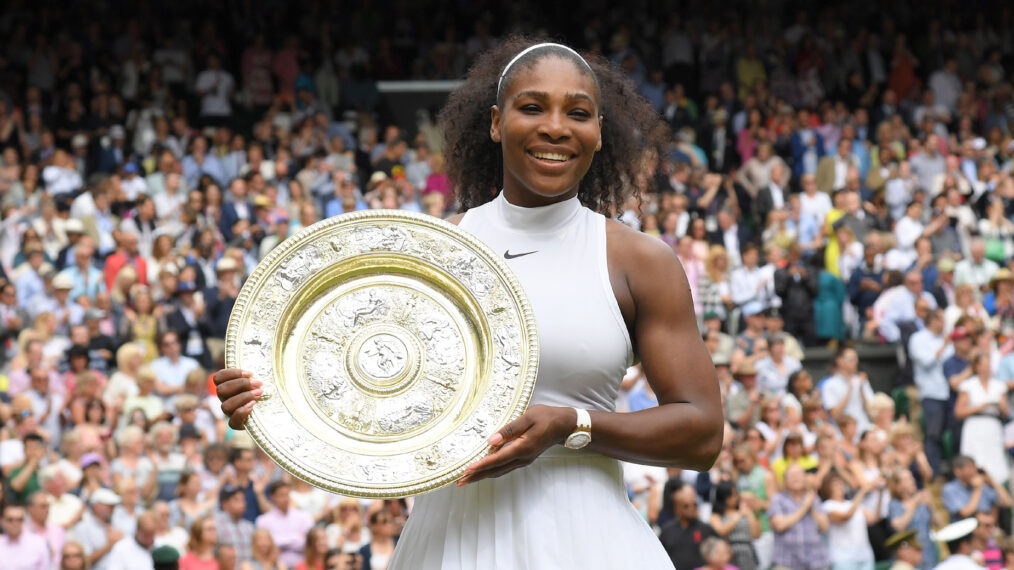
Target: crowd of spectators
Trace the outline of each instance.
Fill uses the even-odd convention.
[[[287,3],[253,0],[227,3],[74,3],[54,9],[11,1],[0,18],[0,315],[0,560],[24,568],[138,568],[175,559],[180,568],[384,568],[411,507],[407,501],[364,501],[327,494],[287,475],[222,416],[209,375],[222,365],[224,331],[241,285],[261,258],[294,232],[326,217],[368,208],[397,208],[444,216],[456,208],[443,166],[441,129],[430,109],[420,109],[416,124],[392,124],[375,83],[383,79],[458,79],[476,55],[509,31],[556,30],[574,46],[612,59],[673,128],[671,146],[644,154],[640,192],[614,217],[671,245],[685,268],[705,343],[715,362],[727,411],[726,443],[714,469],[703,473],[626,465],[630,499],[655,528],[678,568],[872,568],[893,558],[929,570],[944,554],[929,533],[951,520],[977,517],[973,555],[989,568],[1014,568],[1009,464],[1014,440],[1008,393],[1014,382],[1014,138],[1014,7],[998,1],[971,13],[952,3],[916,7],[903,3],[729,3],[719,11],[694,1],[677,11],[663,2],[636,2],[621,14],[590,2],[565,17],[510,8],[482,12],[466,3],[391,2],[390,11],[333,2]],[[871,383],[858,356],[869,344],[897,347],[899,375]],[[655,405],[650,385],[636,366],[624,378],[618,410],[634,411]],[[805,360],[818,346],[834,349],[832,373],[813,378]],[[889,535],[915,530],[920,547],[887,548]]]

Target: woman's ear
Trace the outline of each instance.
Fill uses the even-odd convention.
[[[501,111],[497,105],[493,105],[491,108],[491,120],[490,135],[492,142],[501,143]]]

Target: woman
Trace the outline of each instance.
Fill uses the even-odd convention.
[[[171,271],[178,271],[174,240],[172,236],[167,233],[160,233],[153,241],[151,257],[147,261],[147,283],[155,289],[154,294],[157,298],[165,296],[167,292],[162,289],[159,283],[159,277],[162,272],[168,268]]]
[[[1004,201],[1000,199],[991,199],[986,209],[986,217],[978,221],[979,236],[986,242],[986,257],[1002,264],[1007,259],[1014,254],[1014,224],[1005,215]]]
[[[82,447],[84,451],[90,451],[99,453],[106,457],[115,457],[115,448],[112,442],[112,433],[113,427],[107,421],[106,405],[101,399],[92,397],[85,404],[83,422],[76,427],[81,434]]]
[[[670,210],[661,214],[660,235],[661,240],[671,247],[675,249],[682,234],[679,233],[680,217],[680,213],[674,210]],[[683,212],[684,217],[687,212]]]
[[[372,512],[369,517],[369,526],[371,534],[371,539],[370,543],[362,547],[359,552],[363,557],[363,568],[373,570],[387,570],[392,560],[397,539],[394,535],[394,523],[392,515],[385,510]]]
[[[132,289],[130,308],[125,309],[125,317],[124,323],[129,329],[123,336],[143,348],[143,364],[149,364],[159,356],[156,340],[159,330],[159,320],[162,315],[162,311],[155,303],[149,288],[140,284]]]
[[[777,493],[777,487],[775,479],[770,471],[760,464],[756,451],[749,443],[745,442],[736,446],[733,450],[733,456],[734,477],[741,502],[745,500],[754,510],[754,514],[761,527],[760,536],[753,541],[754,550],[757,556],[759,568],[767,568],[770,564],[774,536],[771,530],[766,512],[771,498]]]
[[[144,453],[145,448],[144,433],[139,427],[131,425],[124,428],[117,438],[118,449],[119,455],[112,460],[110,467],[114,485],[124,478],[131,478],[138,482],[143,497],[151,497],[156,488],[157,478],[157,471],[154,464]]]
[[[789,375],[785,393],[781,399],[781,405],[787,415],[794,415],[801,421],[803,417],[802,401],[807,398],[814,397],[819,397],[819,392],[815,390],[812,377],[807,370],[802,368]]]
[[[275,544],[269,531],[263,528],[257,528],[254,533],[251,540],[250,560],[244,562],[241,566],[241,570],[287,570],[285,566],[279,560],[279,550]]]
[[[863,502],[867,493],[875,486],[875,482],[867,482],[858,489],[851,501],[846,500],[846,484],[841,475],[832,471],[825,479],[820,490],[823,508],[827,513],[830,523],[828,531],[828,543],[832,563],[831,570],[873,570],[875,561],[873,552],[867,532],[867,525],[877,516],[864,508]]]
[[[707,228],[705,220],[699,217],[691,220],[687,234],[693,238],[693,251],[695,259],[706,260],[708,256],[710,245],[707,238]]]
[[[138,392],[137,383],[137,374],[144,361],[144,349],[136,343],[126,343],[118,349],[116,353],[117,371],[112,374],[103,392],[103,400],[115,410],[119,411],[128,397],[136,396]]]
[[[837,237],[840,249],[838,260],[838,272],[842,281],[847,283],[855,269],[863,262],[864,256],[864,248],[862,243],[856,239],[855,232],[848,226],[842,226],[836,230]]]
[[[932,468],[927,458],[921,438],[917,438],[916,429],[908,422],[894,424],[889,433],[889,440],[893,453],[890,458],[893,462],[892,472],[898,469],[904,469],[910,471],[913,476],[918,489],[924,488],[925,484],[931,481],[933,476]]]
[[[873,423],[873,428],[879,431],[878,436],[886,438],[890,433],[894,424],[895,410],[895,404],[893,399],[888,395],[882,392],[877,392],[867,405],[870,417]]]
[[[729,543],[720,538],[715,537],[711,537],[702,541],[701,548],[701,555],[705,562],[705,566],[700,567],[696,570],[739,570],[738,566],[729,563],[734,560],[734,553]]]
[[[758,568],[756,555],[751,541],[759,538],[762,530],[760,522],[755,515],[749,500],[742,500],[734,484],[730,481],[720,481],[716,487],[712,513],[710,519],[711,526],[719,536],[727,540],[732,550],[731,564],[742,570],[754,570]]]
[[[975,375],[963,381],[958,387],[958,395],[955,410],[956,419],[964,421],[961,433],[960,446],[961,454],[969,456],[998,484],[1005,484],[1010,477],[1010,470],[1004,443],[1004,422],[1009,421],[1010,415],[1006,384],[994,378],[991,372],[991,360],[988,353],[977,353],[971,362],[972,370]]]
[[[543,350],[532,406],[517,420],[488,437],[494,452],[468,467],[458,483],[417,498],[391,568],[554,567],[565,557],[569,566],[585,568],[670,567],[672,563],[655,535],[627,499],[616,458],[700,470],[708,470],[721,449],[723,425],[717,378],[696,324],[686,278],[670,246],[598,215],[621,208],[627,197],[619,179],[635,180],[643,150],[635,135],[657,146],[656,136],[664,132],[657,114],[614,69],[595,59],[590,63],[567,47],[508,38],[478,60],[462,87],[451,96],[443,115],[449,173],[466,213],[451,220],[496,250],[538,251],[511,264],[534,307],[543,347],[560,343],[561,350]],[[231,368],[215,374],[218,395],[234,429],[241,427],[263,390],[248,372]],[[660,406],[628,415],[611,412],[620,381],[634,353],[639,355]],[[554,446],[568,438],[591,401],[592,453],[574,454]],[[566,353],[576,335],[588,340],[582,356]],[[565,244],[556,239],[562,230],[581,237]],[[562,377],[581,379],[580,386],[559,386]],[[576,503],[564,499],[576,491],[590,499]],[[550,406],[543,402],[575,404],[575,408]],[[561,288],[576,294],[560,297]],[[497,525],[469,522],[495,520]]]
[[[945,329],[944,334],[949,335],[956,325],[959,319],[967,315],[972,317],[982,323],[990,324],[990,320],[989,315],[981,303],[976,300],[976,292],[974,286],[969,283],[963,283],[955,287],[954,293],[955,301],[953,305],[947,306],[944,310]]]
[[[325,528],[328,544],[331,548],[341,548],[347,552],[357,552],[364,546],[370,542],[371,537],[368,529],[364,527],[364,515],[362,507],[357,499],[347,497],[341,499],[339,503],[329,514],[330,521]]]
[[[701,305],[702,315],[713,312],[724,322],[729,311],[734,305],[731,296],[731,290],[729,282],[728,256],[724,247],[720,245],[712,245],[705,259],[705,270],[699,278],[698,289]]]
[[[427,177],[422,194],[425,196],[432,194],[439,194],[444,197],[446,203],[450,203],[453,197],[451,195],[452,189],[445,170],[445,163],[443,154],[439,152],[434,152],[429,156],[428,163],[432,171]]]
[[[177,497],[169,503],[171,516],[170,524],[174,526],[181,526],[185,528],[190,528],[195,520],[207,513],[214,511],[214,497],[207,501],[200,501],[199,496],[201,492],[201,479],[195,472],[187,470],[181,473],[177,486]]]
[[[326,536],[324,528],[319,526],[314,526],[307,534],[304,552],[304,560],[300,562],[295,566],[294,570],[324,570],[324,563],[326,554],[328,549]]]
[[[800,465],[806,471],[815,469],[818,465],[817,460],[810,455],[804,454],[804,444],[802,435],[796,431],[792,431],[784,439],[782,443],[781,456],[771,462],[771,469],[775,476],[776,480],[780,486],[784,484],[784,474],[790,465]]]
[[[179,570],[218,570],[218,565],[215,555],[215,546],[218,540],[216,524],[213,515],[208,514],[197,518],[190,528],[190,537],[187,547],[187,552],[179,560]]]
[[[867,492],[863,500],[863,506],[871,515],[868,519],[868,530],[870,543],[874,549],[877,560],[886,558],[884,543],[891,533],[886,520],[890,498],[886,483],[885,459],[884,454],[888,435],[873,427],[862,432],[858,446],[858,453],[851,465],[852,476],[859,486],[874,485]]]
[[[761,402],[761,420],[755,425],[765,438],[764,454],[768,457],[776,460],[781,455],[778,449],[779,444],[789,431],[784,422],[785,415],[782,411],[778,396],[765,396]]]
[[[910,471],[905,469],[898,469],[893,472],[889,481],[891,496],[888,512],[890,523],[891,531],[896,533],[915,529],[919,541],[923,546],[923,562],[919,567],[923,570],[929,570],[935,567],[938,558],[935,543],[931,538],[930,533],[932,518],[931,506],[933,501],[929,489],[917,490],[915,479]]]

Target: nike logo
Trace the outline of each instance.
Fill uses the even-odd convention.
[[[537,250],[523,253],[515,254],[511,254],[507,249],[504,254],[504,258],[509,260],[528,255],[533,254],[538,252]]]

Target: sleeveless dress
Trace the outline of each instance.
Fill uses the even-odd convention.
[[[574,451],[554,445],[531,464],[495,479],[487,479],[458,488],[448,486],[417,498],[397,547],[389,570],[421,569],[466,570],[540,570],[574,568],[585,570],[632,568],[649,570],[674,567],[661,543],[628,499],[619,460],[585,450]],[[630,339],[607,275],[605,218],[581,205],[577,198],[538,208],[521,208],[508,203],[502,193],[491,202],[468,211],[459,226],[472,233],[505,259],[524,287],[536,315],[540,344],[539,372],[531,403],[613,411],[621,379],[632,358]]]

